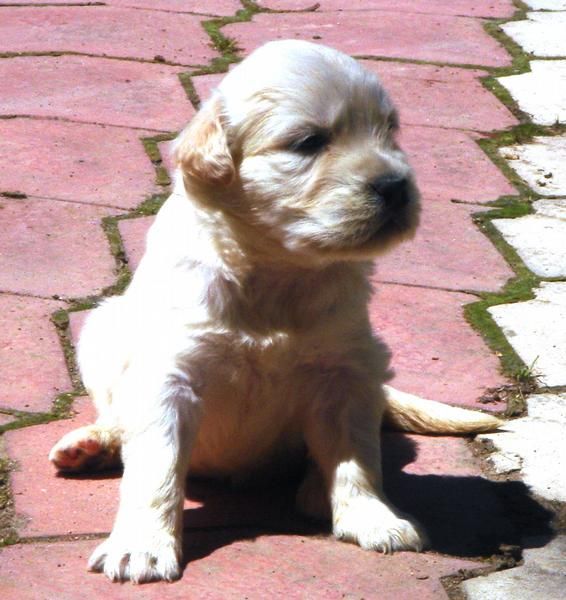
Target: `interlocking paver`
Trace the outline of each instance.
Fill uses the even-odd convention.
[[[535,298],[531,300],[509,304],[502,304],[491,307],[489,311],[515,350],[526,364],[533,368],[533,374],[540,377],[542,383],[549,386],[566,386],[566,329],[562,326],[566,321],[566,282],[561,282],[542,282],[539,288],[534,290]]]
[[[186,12],[219,16],[230,16],[242,9],[242,3],[238,0],[216,0],[205,2],[201,0],[105,0],[105,4],[111,6],[132,7],[177,12]]]
[[[376,293],[370,305],[370,317],[375,330],[391,349],[393,354],[392,364],[396,375],[391,383],[400,389],[453,404],[481,407],[476,401],[488,388],[501,386],[506,381],[499,371],[499,365],[496,357],[487,352],[481,338],[466,322],[463,315],[463,306],[475,300],[473,295],[401,285],[391,285],[377,283]],[[484,407],[490,409],[503,407],[493,404]]]
[[[145,249],[145,239],[147,231],[153,222],[155,217],[144,217],[140,218],[123,220],[119,221],[119,228],[129,266],[132,271],[136,269],[140,261]]]
[[[97,542],[93,541],[64,542],[14,546],[2,551],[0,592],[6,598],[76,600],[76,589],[93,599],[117,598],[122,599],[174,600],[189,596],[201,599],[258,600],[265,597],[267,589],[272,598],[336,600],[344,598],[374,598],[378,588],[381,600],[397,600],[402,597],[435,600],[446,596],[439,577],[465,569],[478,568],[478,563],[461,559],[405,553],[389,556],[364,551],[354,546],[325,539],[312,539],[297,535],[272,535],[251,531],[229,531],[223,532],[203,532],[196,534],[187,546],[188,563],[181,581],[173,584],[159,583],[146,586],[116,586],[101,576],[85,573],[85,561]],[[27,572],[26,585],[22,585],[22,578]],[[22,565],[26,565],[26,572],[22,575]]]
[[[511,94],[519,106],[535,123],[543,125],[550,125],[566,123],[566,60],[552,60],[546,61],[534,60],[529,63],[530,72],[501,77],[497,79]]]
[[[76,121],[160,130],[176,130],[182,127],[194,112],[178,78],[181,69],[169,66],[82,56],[29,56],[0,61],[0,78],[3,82],[1,115],[24,115],[64,118]]]
[[[218,55],[210,46],[208,37],[200,23],[201,18],[187,14],[103,6],[69,6],[55,7],[45,6],[40,10],[30,7],[3,8],[0,23],[0,52],[66,52],[147,60],[162,60],[185,65],[205,64]]]
[[[139,131],[98,125],[29,119],[0,120],[0,164],[9,166],[0,170],[0,191],[19,191],[27,195],[126,208],[133,208],[158,189],[155,183],[155,170],[144,150]]]
[[[540,57],[566,57],[566,36],[564,35],[566,27],[566,12],[554,12],[550,13],[540,12],[528,12],[526,20],[515,21],[501,25],[503,31],[526,51]]]
[[[43,412],[49,411],[56,395],[71,390],[71,384],[60,343],[54,326],[50,321],[51,314],[65,305],[61,302],[28,297],[24,298],[8,294],[0,293],[0,362],[2,374],[0,378],[0,408],[24,411]]]
[[[498,291],[514,274],[506,262],[494,247],[486,243],[486,239],[473,222],[471,214],[479,208],[429,199],[424,197],[421,222],[414,239],[403,243],[392,251],[376,260],[378,278],[383,281],[456,290]]]
[[[566,161],[566,135],[556,136],[535,136],[531,142],[521,145],[517,145],[500,148],[499,153],[518,174],[528,183],[529,187],[542,196],[566,196],[566,171],[562,168]]]
[[[232,24],[223,28],[224,34],[235,38],[246,53],[270,40],[292,38],[314,41],[333,46],[349,54],[394,57],[448,63],[460,63],[490,66],[507,66],[511,60],[504,49],[484,33],[481,21],[473,18],[423,14],[418,16],[418,28],[405,14],[394,11],[361,11],[359,12],[260,14],[254,16],[252,22]]]
[[[485,71],[396,62],[363,60],[362,65],[379,76],[400,111],[401,124],[426,125],[446,128],[469,129],[480,131],[487,131],[506,128],[517,124],[516,118],[489,92],[479,83],[479,78],[486,75]]]
[[[564,250],[566,237],[566,200],[553,200],[548,199],[533,202],[534,214],[512,219],[497,219],[492,221],[508,243],[516,249],[519,255],[531,271],[542,277],[548,278],[557,277],[566,277],[566,257]]]
[[[496,129],[503,129],[517,124],[517,119],[480,84],[479,78],[485,76],[487,72],[479,70],[374,60],[361,60],[362,65],[379,76],[399,110],[402,125],[425,125],[446,128],[467,129],[486,132]],[[221,80],[224,74],[208,74],[192,78],[195,89],[201,100],[208,98],[212,90]]]
[[[105,235],[101,227],[101,219],[112,213],[111,209],[74,203],[39,199],[3,199],[0,214],[0,229],[3,233],[0,239],[0,290],[23,294],[30,294],[47,297],[55,295],[66,297],[77,297],[100,293],[104,287],[110,286],[115,282],[114,261],[110,253]]]
[[[434,0],[416,3],[412,0],[377,0],[355,1],[346,3],[342,0],[321,0],[315,3],[310,0],[258,0],[257,5],[275,10],[303,10],[319,5],[316,10],[321,12],[328,11],[356,11],[379,10],[394,10],[398,12],[414,13],[417,20],[419,13],[427,13],[449,15],[461,15],[481,17],[509,17],[513,15],[515,8],[511,0],[459,0],[455,2],[451,0]],[[546,0],[552,2],[556,0]]]
[[[401,145],[409,157],[416,174],[418,184],[425,196],[481,203],[495,200],[502,195],[513,195],[517,193],[513,187],[479,147],[475,141],[480,138],[471,132],[419,126],[406,126],[401,130],[400,139]]]

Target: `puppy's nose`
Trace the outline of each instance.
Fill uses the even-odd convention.
[[[376,200],[383,202],[388,209],[394,210],[402,207],[408,203],[410,198],[409,191],[409,184],[408,180],[405,176],[394,174],[388,174],[380,176],[370,183],[370,186],[375,195]]]

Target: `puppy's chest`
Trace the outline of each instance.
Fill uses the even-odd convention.
[[[225,332],[208,336],[203,341],[199,372],[206,397],[239,398],[244,397],[260,401],[262,396],[268,396],[273,399],[275,395],[285,394],[292,382],[297,380],[297,375],[306,365],[321,364],[325,362],[324,344],[319,340],[310,336],[302,336],[286,331],[272,331],[264,335],[239,332]]]

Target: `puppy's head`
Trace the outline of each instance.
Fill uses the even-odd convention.
[[[398,123],[397,113],[377,78],[348,56],[324,46],[291,40],[266,44],[230,72],[177,141],[176,158],[191,196],[245,224],[246,236],[255,235],[283,257],[290,256],[318,260],[366,259],[413,234],[418,222],[418,194],[410,167],[395,139]]]

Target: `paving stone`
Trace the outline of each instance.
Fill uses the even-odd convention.
[[[43,296],[81,297],[97,293],[115,282],[114,261],[110,253],[106,237],[101,227],[101,219],[111,213],[110,209],[82,204],[41,199],[2,199],[0,213],[0,230],[4,233],[0,238],[0,290],[16,293]]]
[[[494,200],[503,195],[513,195],[517,192],[476,143],[478,137],[472,133],[456,130],[416,126],[406,126],[401,131],[399,138],[401,146],[406,152],[415,171],[418,185],[425,196],[448,200],[455,199],[469,202],[480,203]]]
[[[525,4],[531,8],[538,10],[550,10],[555,11],[562,10],[566,10],[566,0],[525,0]]]
[[[563,167],[566,162],[566,135],[559,136],[540,136],[534,137],[532,142],[522,145],[516,145],[500,148],[499,153],[508,163],[528,184],[537,193],[544,196],[566,195],[566,172]]]
[[[499,82],[509,91],[521,109],[528,114],[535,123],[543,125],[549,125],[566,122],[566,60],[560,60],[546,61],[534,60],[529,63],[532,72],[498,78]]]
[[[566,536],[560,535],[544,548],[524,550],[524,565],[515,568],[493,573],[487,576],[479,577],[463,582],[462,587],[467,600],[537,600],[543,598],[547,600],[563,600],[566,587]]]
[[[519,471],[522,479],[537,496],[566,503],[566,448],[563,442],[566,434],[566,393],[532,395],[527,400],[528,416],[507,422],[504,432],[480,435],[481,440],[490,440],[497,450],[488,459],[497,472],[506,474]]]
[[[514,274],[507,263],[492,245],[487,243],[485,237],[473,222],[472,215],[478,208],[424,197],[422,204],[421,222],[414,239],[401,244],[390,252],[376,260],[378,280],[384,281],[454,290],[498,291]]]
[[[415,29],[413,20],[408,19],[406,14],[396,11],[363,11],[357,12],[262,14],[255,15],[252,22],[232,24],[223,28],[224,35],[235,38],[246,53],[269,40],[295,38],[315,41],[335,47],[349,54],[393,57],[420,60],[493,66],[505,66],[511,63],[507,52],[483,31],[481,20],[465,17],[422,14],[418,17],[419,27]]]
[[[479,78],[486,75],[485,71],[394,62],[365,60],[360,63],[366,68],[379,76],[400,111],[401,124],[425,125],[446,128],[470,129],[480,131],[487,131],[506,128],[517,124],[515,117],[488,91],[479,83]]]
[[[566,56],[566,12],[528,12],[526,20],[509,22],[500,26],[504,32],[508,35],[526,51],[540,57],[562,57]]]
[[[372,598],[377,596],[383,600],[397,600],[401,597],[435,600],[446,596],[439,578],[462,569],[477,569],[478,563],[467,560],[406,553],[387,556],[362,550],[350,544],[301,536],[262,535],[247,531],[196,532],[185,548],[188,562],[181,580],[173,584],[161,583],[139,586],[113,584],[100,574],[85,573],[85,564],[97,541],[63,542],[13,546],[2,550],[0,593],[6,598],[75,600],[77,588],[91,599],[185,599],[187,595],[204,600],[222,599],[233,600],[245,598],[259,600],[266,597],[267,589],[271,598],[338,600],[342,598]],[[22,586],[22,564],[27,566],[26,584]]]
[[[133,271],[137,268],[145,250],[145,242],[148,229],[154,221],[155,217],[144,217],[141,218],[121,220],[119,223],[119,228],[128,261],[129,268]]]
[[[155,183],[155,171],[140,141],[143,132],[98,125],[29,119],[0,120],[0,164],[11,166],[0,171],[0,191],[19,191],[28,195],[132,209],[157,190]]]
[[[427,65],[418,65],[385,61],[361,60],[360,63],[367,69],[377,74],[390,94],[400,112],[402,126],[409,125],[425,125],[446,128],[468,129],[480,131],[489,131],[513,126],[518,122],[507,108],[503,105],[479,83],[478,79],[486,75],[486,71]],[[191,78],[200,100],[208,98],[213,90],[221,81],[223,74],[212,74]]]
[[[429,13],[447,15],[461,15],[481,17],[509,17],[513,15],[515,8],[510,0],[500,0],[495,2],[491,0],[470,0],[454,2],[450,0],[436,0],[417,4],[412,0],[367,0],[362,3],[358,2],[348,4],[341,0],[321,0],[315,3],[319,5],[318,12],[335,11],[342,11],[395,10],[401,12],[416,13]],[[262,7],[278,10],[304,10],[313,6],[312,0],[258,0],[257,4]],[[551,3],[554,0],[546,0]]]
[[[463,306],[477,299],[467,294],[400,285],[378,284],[370,306],[370,318],[375,331],[389,346],[393,354],[392,365],[396,375],[391,384],[402,390],[452,404],[499,410],[504,407],[496,404],[482,405],[476,401],[488,388],[497,387],[507,382],[499,372],[498,360],[486,348],[481,338],[466,322],[463,315]]]
[[[52,313],[64,307],[64,303],[55,301],[0,293],[0,362],[2,374],[0,381],[0,407],[22,411],[43,412],[49,411],[57,394],[68,391],[72,388],[58,336],[50,319]]]
[[[549,386],[566,385],[566,332],[564,328],[556,325],[566,322],[566,282],[542,282],[540,288],[535,290],[535,298],[528,301],[491,307],[489,311],[515,350],[527,365],[533,365],[534,372],[541,377],[542,383]]]
[[[187,122],[194,112],[178,78],[179,67],[82,56],[29,56],[0,61],[0,78],[3,82],[3,101],[0,107],[0,115],[25,115],[62,118],[78,121],[157,130],[178,130]]]
[[[106,6],[71,6],[57,7],[43,6],[40,10],[30,7],[3,8],[0,24],[0,52],[76,52],[84,54],[151,60],[162,60],[185,65],[206,64],[218,55],[211,47],[209,38],[200,23],[201,17],[180,13],[140,10]]]
[[[237,11],[242,9],[242,3],[238,0],[215,0],[204,3],[200,0],[105,0],[105,4],[111,6],[129,7],[168,11],[173,12],[184,12],[222,16],[229,16],[234,15]]]
[[[536,213],[513,219],[499,219],[491,221],[502,234],[506,241],[514,247],[529,269],[541,277],[566,277],[566,255],[565,251],[566,229],[566,200],[542,200],[532,204]]]

